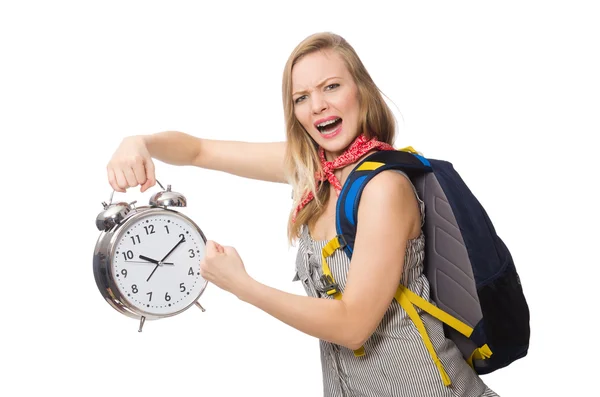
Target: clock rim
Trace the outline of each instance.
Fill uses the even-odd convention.
[[[96,278],[98,288],[109,304],[122,313],[130,317],[137,318],[145,317],[148,320],[171,317],[179,314],[185,311],[195,304],[205,291],[208,285],[208,281],[204,279],[204,283],[200,283],[200,289],[190,303],[182,308],[172,312],[161,314],[148,312],[138,307],[129,301],[122,293],[113,275],[113,260],[116,249],[116,244],[121,238],[130,225],[146,217],[154,215],[158,215],[167,213],[180,218],[190,224],[199,234],[206,246],[207,239],[201,228],[188,216],[178,211],[168,208],[149,206],[138,207],[126,218],[120,223],[107,232],[103,232],[98,241],[98,245],[103,245],[94,256],[94,274],[98,270],[105,275],[104,284],[108,284],[106,291],[99,279]],[[104,262],[96,260],[100,255],[103,250],[106,254]]]

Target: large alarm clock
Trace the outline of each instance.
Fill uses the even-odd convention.
[[[171,184],[166,189],[157,181],[162,190],[151,197],[148,206],[135,207],[135,202],[112,202],[114,190],[108,204],[102,203],[104,210],[96,217],[96,226],[101,232],[94,249],[93,266],[94,278],[102,296],[111,306],[124,315],[140,320],[138,332],[141,332],[146,320],[153,320],[173,316],[183,312],[194,304],[203,311],[205,310],[198,301],[208,283],[200,274],[200,263],[206,252],[206,238],[198,225],[187,216],[171,207],[185,207],[188,203],[182,194],[171,191]]]

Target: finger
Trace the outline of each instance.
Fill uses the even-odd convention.
[[[235,256],[239,257],[239,255],[237,251],[234,247],[228,246],[224,247],[223,246],[224,253],[228,255]]]
[[[145,191],[156,184],[155,173],[155,168],[152,160],[153,159],[149,158],[145,165],[146,171],[146,177],[147,177],[146,181],[142,187],[141,188],[141,192]]]
[[[107,172],[109,183],[113,190],[117,191],[118,192],[125,192],[123,189],[118,186],[118,183],[116,179],[115,173],[112,167],[107,167]]]
[[[216,243],[211,240],[208,240],[206,243],[206,256],[213,256],[216,252],[217,254],[217,249],[215,244]]]
[[[207,265],[206,260],[204,257],[200,262],[200,274],[204,279],[207,275],[206,267]]]
[[[138,185],[142,185],[147,181],[146,170],[143,161],[136,161],[133,166],[132,169],[136,182],[136,186]]]
[[[127,182],[122,170],[120,169],[115,169],[114,172],[117,183],[117,188],[118,186],[120,192],[125,192],[128,186]]]
[[[218,253],[225,253],[224,247],[219,244],[215,242],[214,241],[215,248]]]
[[[133,171],[133,167],[128,167],[123,170],[123,173],[126,180],[128,188],[129,187],[134,187],[138,185],[137,180]]]

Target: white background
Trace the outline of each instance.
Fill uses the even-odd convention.
[[[272,142],[285,139],[280,90],[284,62],[298,42],[317,31],[333,31],[345,37],[355,47],[377,84],[387,96],[400,124],[396,147],[411,145],[429,157],[450,160],[488,211],[497,231],[513,254],[530,305],[532,334],[529,356],[483,379],[502,396],[594,394],[597,389],[597,328],[589,326],[595,315],[598,268],[598,171],[592,142],[600,130],[600,16],[593,1],[511,1],[393,2],[305,1],[291,2],[126,2],[4,1],[0,7],[0,109],[2,206],[0,395],[173,396],[210,395],[319,396],[322,392],[317,341],[209,284],[203,297],[204,313],[194,307],[174,318],[146,323],[143,333],[137,333],[138,323],[116,312],[101,298],[92,276],[92,253],[99,233],[93,222],[111,193],[104,168],[123,137],[174,129],[207,138]],[[237,247],[251,276],[270,286],[304,295],[301,285],[292,282],[295,247],[287,247],[285,232],[291,188],[196,168],[172,166],[156,162],[158,180],[187,195],[189,206],[183,211],[198,223],[208,238]],[[134,188],[114,198],[146,202],[151,193]]]

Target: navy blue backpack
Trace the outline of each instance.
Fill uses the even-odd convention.
[[[336,213],[337,236],[323,249],[323,283],[328,294],[340,300],[341,296],[325,259],[340,247],[351,258],[354,244],[358,206],[363,189],[373,177],[383,170],[392,169],[403,171],[412,182],[425,205],[425,272],[431,286],[431,297],[434,304],[429,303],[402,285],[398,289],[395,298],[415,323],[446,385],[451,383],[434,351],[424,326],[417,313],[416,307],[443,321],[447,337],[455,342],[465,359],[478,374],[486,374],[506,366],[527,354],[530,336],[529,309],[511,254],[496,232],[485,210],[449,162],[426,158],[409,147],[401,150],[378,151],[362,160],[347,178],[338,199]],[[358,356],[365,354],[362,348],[354,352]]]

